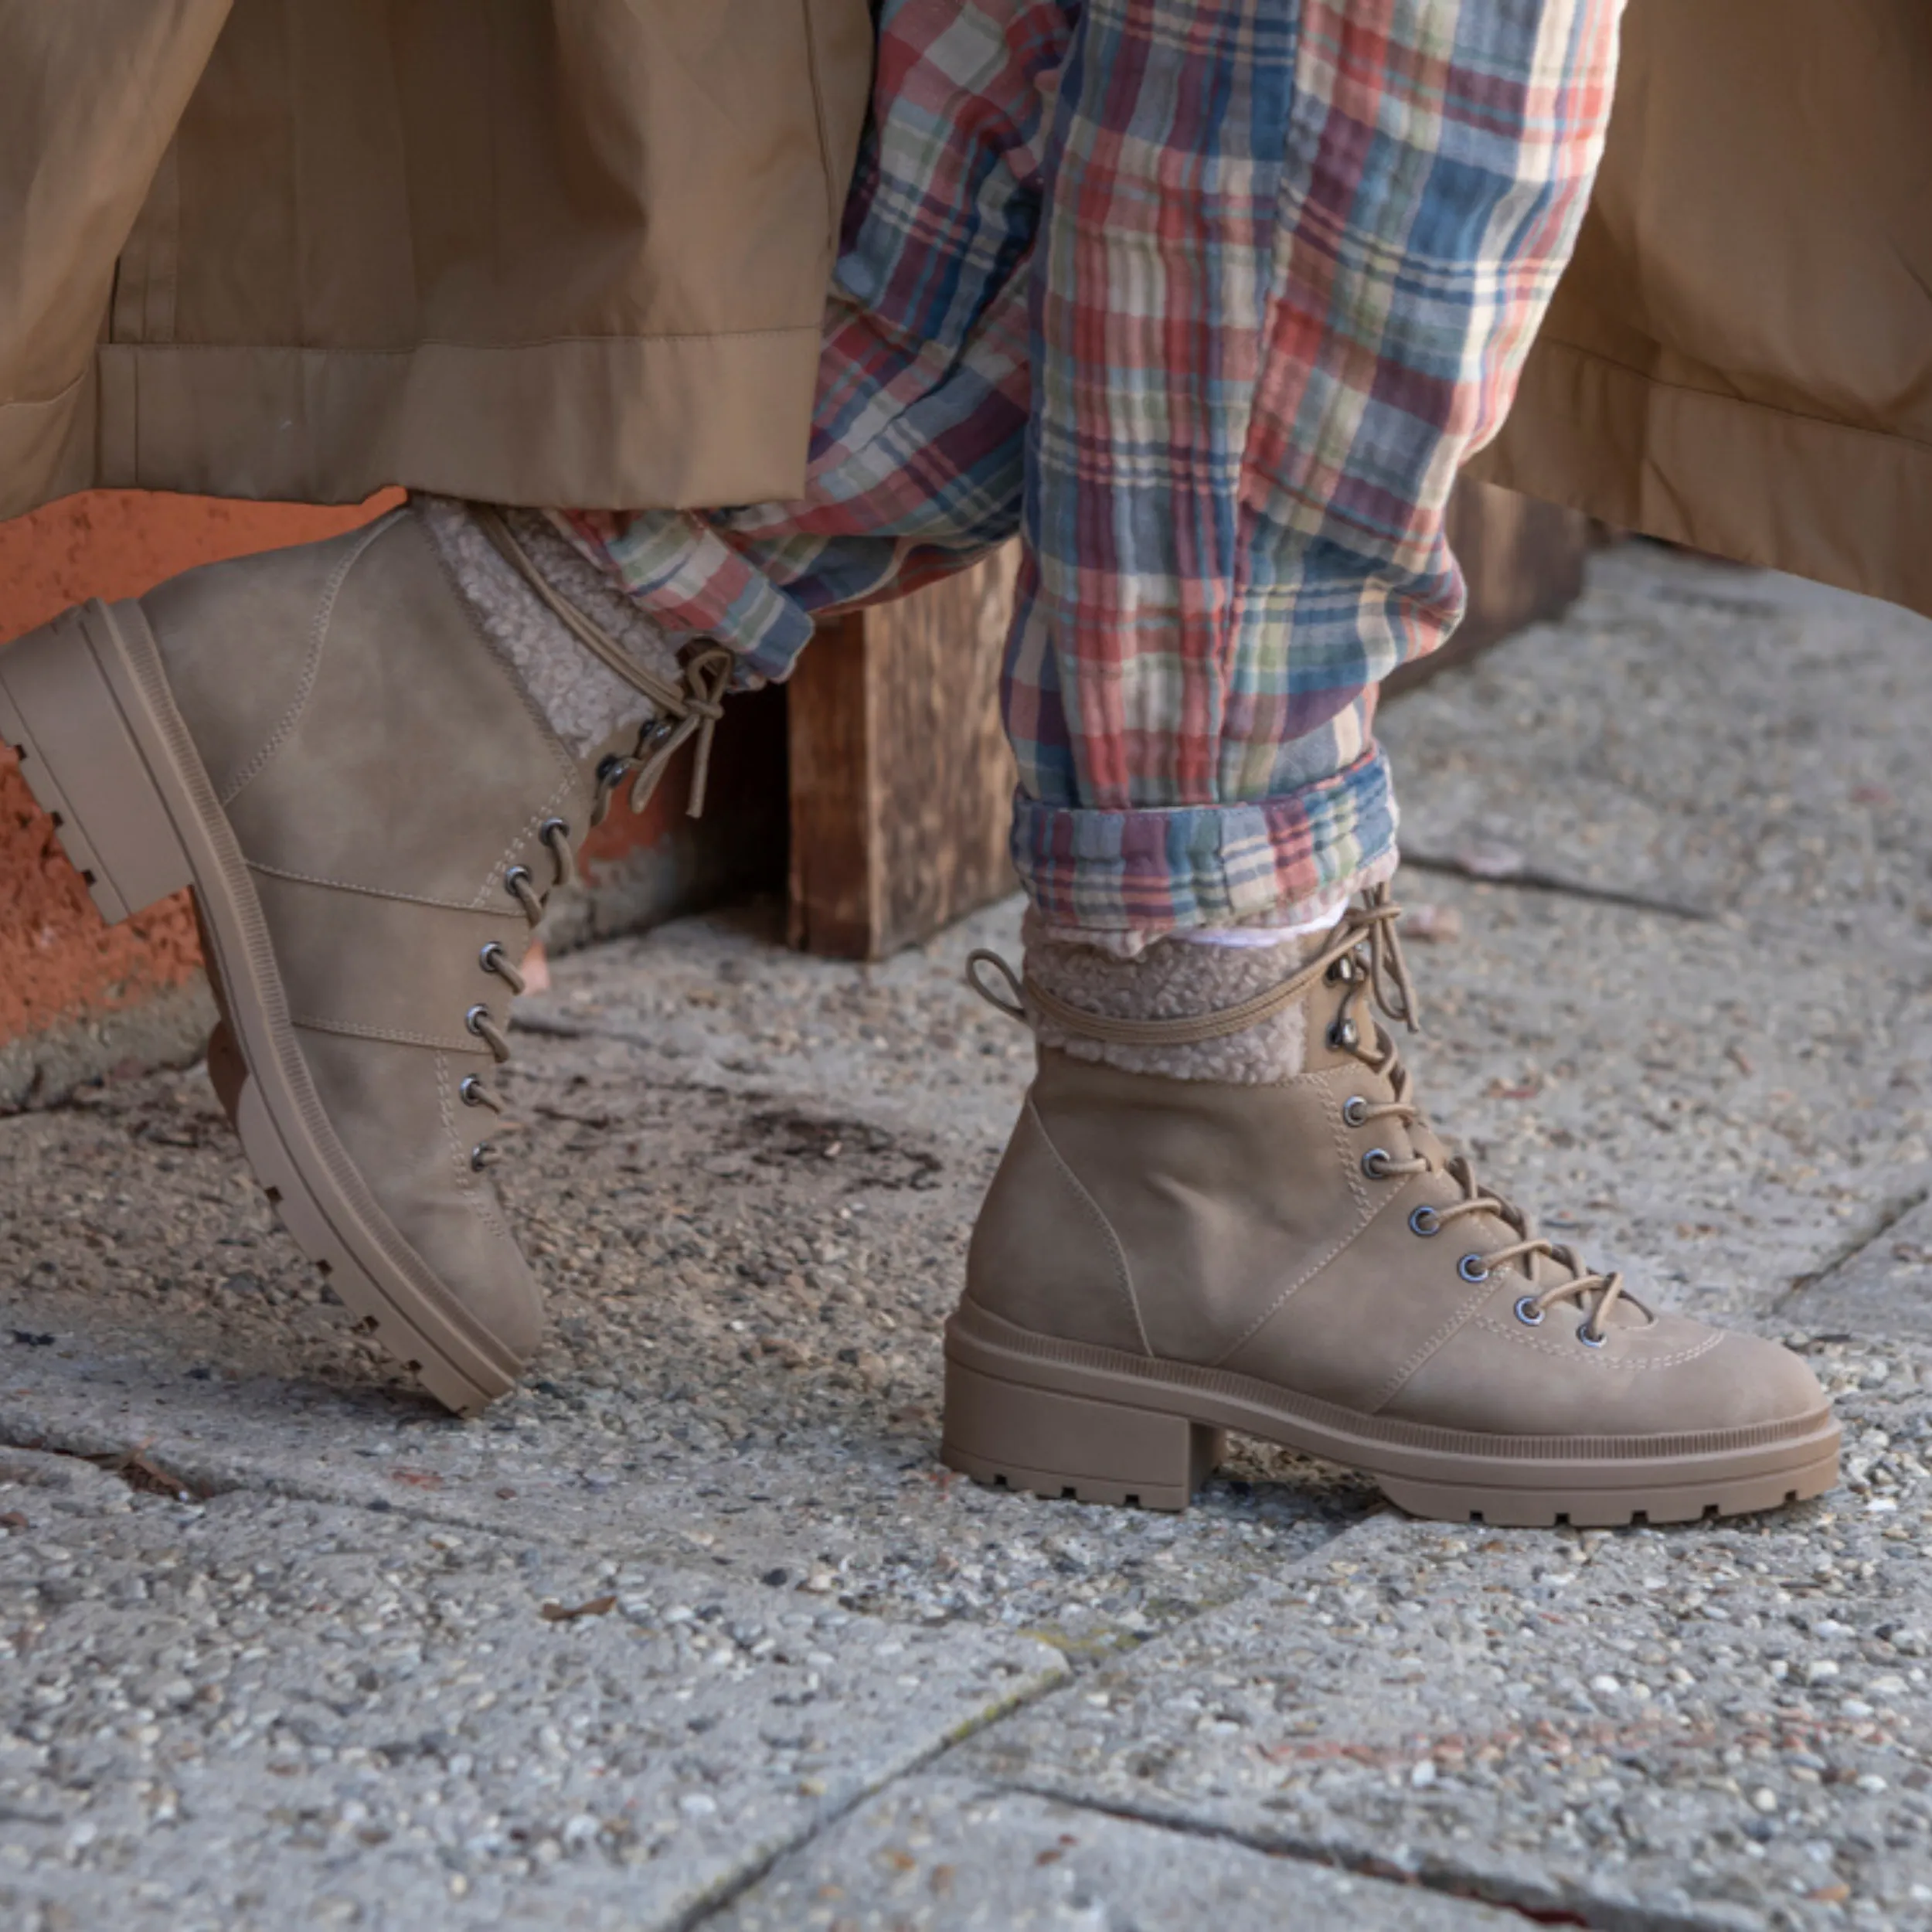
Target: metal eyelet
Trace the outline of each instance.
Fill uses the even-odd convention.
[[[1334,961],[1328,969],[1325,977],[1328,984],[1352,982],[1356,975],[1352,957],[1345,955]]]
[[[488,1104],[481,1096],[481,1083],[476,1076],[465,1076],[458,1086],[459,1097],[465,1105],[474,1107]]]
[[[1352,1096],[1344,1102],[1341,1111],[1343,1122],[1350,1128],[1359,1128],[1364,1124],[1369,1104],[1362,1096]]]
[[[1577,1338],[1585,1345],[1592,1348],[1601,1348],[1605,1345],[1607,1336],[1593,1331],[1590,1321],[1587,1319],[1577,1330]]]
[[[560,818],[553,817],[543,821],[538,829],[538,837],[546,844],[551,843],[558,837],[569,838],[571,828],[567,822]]]
[[[1409,1217],[1408,1224],[1412,1233],[1423,1238],[1432,1237],[1440,1231],[1441,1222],[1438,1211],[1424,1203],[1414,1209]]]
[[[1458,1272],[1462,1279],[1472,1284],[1479,1284],[1488,1280],[1492,1271],[1481,1253],[1471,1253],[1462,1257],[1458,1264]]]
[[[1525,1325],[1533,1327],[1540,1325],[1546,1318],[1545,1311],[1537,1308],[1533,1297],[1526,1295],[1519,1298],[1515,1305],[1514,1311],[1518,1320]]]
[[[480,966],[484,971],[494,975],[499,974],[500,969],[498,962],[505,957],[505,950],[500,942],[492,940],[481,947],[478,957]]]
[[[533,876],[527,868],[518,863],[507,869],[503,876],[504,888],[513,897],[518,896],[517,883],[520,881],[525,886],[534,888]]]
[[[608,754],[599,762],[595,775],[595,788],[590,810],[590,823],[593,828],[601,825],[607,816],[614,793],[632,769],[632,759],[617,754]]]
[[[483,1141],[478,1144],[471,1150],[470,1165],[472,1171],[481,1172],[493,1164],[496,1151],[492,1142]]]
[[[1327,1035],[1328,1043],[1332,1047],[1341,1049],[1352,1049],[1357,1043],[1359,1037],[1358,1028],[1352,1019],[1338,1019],[1330,1026]]]
[[[1362,1173],[1371,1179],[1386,1179],[1392,1158],[1386,1151],[1376,1147],[1366,1151],[1362,1158],[1360,1164]]]
[[[479,1003],[468,1009],[464,1019],[465,1028],[474,1036],[483,1037],[480,1022],[490,1020],[492,1017],[487,1005]]]

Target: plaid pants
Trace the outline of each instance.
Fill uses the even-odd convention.
[[[845,216],[821,362],[806,498],[704,512],[566,513],[574,533],[675,637],[715,637],[742,654],[746,682],[785,676],[821,615],[906,593],[1019,532],[1023,552],[1002,699],[1021,775],[1012,830],[1015,863],[1049,930],[1121,945],[1190,930],[1313,924],[1394,866],[1396,809],[1372,724],[1379,680],[1440,643],[1461,616],[1462,583],[1444,538],[1444,507],[1458,464],[1495,431],[1582,216],[1611,105],[1619,0],[883,0],[872,117]]]

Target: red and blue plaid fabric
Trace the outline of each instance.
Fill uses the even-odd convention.
[[[821,614],[904,593],[1019,531],[1024,549],[1002,696],[1020,771],[1012,846],[1021,876],[1049,928],[1117,941],[1192,929],[1312,920],[1394,865],[1394,800],[1372,727],[1379,681],[1440,643],[1461,615],[1462,584],[1443,536],[1444,505],[1458,464],[1496,430],[1583,213],[1610,110],[1619,0],[885,0],[872,122],[848,209],[825,338],[806,498],[707,512],[570,513],[573,530],[673,635],[717,637],[743,655],[747,679],[784,677]]]

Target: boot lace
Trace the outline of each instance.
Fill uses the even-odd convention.
[[[1236,1005],[1184,1019],[1141,1021],[1092,1013],[1060,999],[991,951],[975,951],[967,961],[968,984],[1000,1011],[1023,1022],[1036,1012],[1067,1031],[1104,1042],[1148,1046],[1189,1045],[1246,1030],[1301,1001],[1320,981],[1349,987],[1327,1034],[1330,1046],[1352,1056],[1388,1084],[1392,1097],[1379,1104],[1355,1096],[1343,1105],[1345,1122],[1355,1129],[1386,1119],[1410,1128],[1427,1124],[1394,1036],[1376,1017],[1377,1011],[1411,1032],[1420,1030],[1419,1005],[1395,929],[1402,913],[1381,884],[1350,907],[1328,946],[1291,978]],[[1362,1156],[1362,1169],[1370,1179],[1396,1179],[1427,1174],[1444,1175],[1459,1189],[1461,1198],[1445,1206],[1418,1206],[1408,1222],[1415,1235],[1430,1239],[1459,1220],[1483,1215],[1502,1222],[1516,1238],[1502,1247],[1464,1253],[1457,1265],[1462,1279],[1476,1284],[1512,1262],[1533,1285],[1537,1260],[1545,1260],[1565,1277],[1518,1299],[1514,1313],[1524,1325],[1537,1326],[1559,1305],[1573,1304],[1583,1311],[1577,1337],[1588,1347],[1604,1345],[1606,1320],[1621,1301],[1647,1315],[1648,1310],[1625,1290],[1621,1271],[1594,1271],[1568,1246],[1538,1235],[1526,1212],[1478,1182],[1468,1157],[1420,1151],[1401,1161],[1378,1147]]]
[[[541,922],[549,897],[580,878],[570,826],[566,820],[553,816],[539,827],[538,837],[552,862],[552,876],[539,888],[529,868],[519,862],[508,866],[502,876],[503,889],[517,902],[531,930]],[[510,1060],[512,1049],[487,1002],[473,1004],[464,1015],[464,1028],[487,1046],[496,1066]],[[526,980],[502,942],[491,939],[481,947],[478,957],[480,970],[503,981],[512,999],[526,991]],[[500,1131],[512,1131],[501,1090],[481,1076],[471,1073],[459,1082],[457,1095],[465,1106],[485,1108],[498,1117]],[[470,1165],[477,1172],[495,1164],[498,1155],[495,1141],[481,1139],[471,1149]],[[607,795],[607,787],[600,790],[600,804]]]
[[[686,652],[681,663],[682,684],[675,684],[636,660],[624,646],[550,585],[502,515],[492,505],[471,504],[469,510],[478,526],[560,622],[601,662],[651,702],[653,713],[641,726],[636,745],[629,753],[607,755],[597,766],[589,826],[601,824],[618,787],[630,777],[629,804],[634,815],[645,810],[676,753],[687,741],[696,741],[687,814],[699,817],[705,804],[713,736],[736,661],[733,652],[719,644],[701,644]],[[539,924],[549,897],[580,879],[573,829],[566,820],[554,816],[543,821],[536,835],[552,861],[552,876],[540,885],[528,866],[513,862],[503,873],[502,883],[533,930]],[[488,1004],[478,1002],[464,1014],[465,1029],[487,1046],[497,1066],[509,1060],[512,1049]],[[526,981],[503,943],[492,939],[478,951],[479,968],[505,983],[512,998],[525,992]],[[458,1083],[463,1104],[486,1109],[498,1118],[498,1132],[511,1130],[501,1091],[479,1075],[469,1075]],[[478,1172],[495,1163],[498,1152],[494,1141],[483,1138],[470,1151],[470,1166]]]
[[[1392,1119],[1406,1128],[1427,1124],[1423,1111],[1413,1097],[1413,1075],[1401,1059],[1396,1039],[1376,1018],[1373,1008],[1411,1032],[1420,1031],[1419,1007],[1395,928],[1401,913],[1382,885],[1347,915],[1333,942],[1305,972],[1349,986],[1328,1033],[1330,1045],[1358,1060],[1389,1086],[1392,1098],[1379,1104],[1356,1097],[1345,1104],[1343,1117],[1355,1128]],[[1476,1284],[1512,1262],[1533,1283],[1536,1261],[1545,1259],[1566,1278],[1519,1298],[1514,1312],[1525,1325],[1539,1326],[1552,1309],[1567,1303],[1583,1311],[1577,1338],[1588,1346],[1600,1346],[1606,1338],[1604,1323],[1620,1300],[1647,1314],[1634,1296],[1627,1296],[1622,1273],[1595,1271],[1568,1245],[1538,1235],[1526,1210],[1479,1183],[1466,1155],[1444,1157],[1420,1151],[1405,1161],[1374,1148],[1362,1158],[1362,1171],[1371,1179],[1402,1179],[1427,1173],[1444,1175],[1460,1189],[1462,1198],[1444,1206],[1419,1206],[1409,1217],[1412,1231],[1427,1239],[1468,1216],[1488,1216],[1503,1223],[1518,1238],[1500,1247],[1467,1253],[1457,1264],[1462,1278]]]

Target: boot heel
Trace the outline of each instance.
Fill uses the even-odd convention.
[[[1053,1391],[992,1376],[947,1358],[942,1461],[982,1483],[1041,1495],[1175,1511],[1183,1510],[1225,1453],[1223,1431],[1179,1416]]]
[[[62,848],[86,881],[93,901],[106,920],[115,923],[190,883],[190,863],[117,695],[117,682],[135,700],[113,613],[97,601],[72,611],[0,651],[0,738],[20,752],[22,772],[37,801],[54,819]]]

